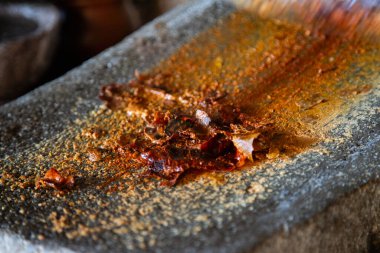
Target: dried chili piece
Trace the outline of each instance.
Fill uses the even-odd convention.
[[[38,189],[42,186],[47,186],[53,188],[57,190],[70,189],[74,187],[75,182],[74,177],[70,175],[70,176],[65,177],[60,174],[55,168],[50,168],[45,174],[43,178],[37,181],[36,186]]]
[[[121,157],[138,161],[147,166],[149,172],[167,181],[169,185],[175,184],[182,175],[190,171],[209,171],[230,170],[242,167],[248,160],[252,161],[266,159],[270,146],[269,141],[261,135],[259,129],[265,127],[270,127],[270,122],[254,119],[243,113],[241,109],[228,99],[228,93],[222,93],[215,91],[198,97],[198,102],[194,97],[185,103],[181,102],[180,96],[174,96],[166,86],[164,80],[171,77],[165,75],[151,76],[138,74],[136,78],[123,87],[113,84],[108,87],[103,87],[100,96],[109,108],[116,109],[123,105],[127,113],[142,117],[146,125],[132,138],[120,137],[116,142],[117,146],[113,150]],[[156,110],[148,110],[146,106],[161,104]],[[190,101],[197,106],[192,107]]]
[[[203,153],[210,157],[215,158],[225,155],[229,153],[235,152],[235,147],[232,141],[228,139],[223,135],[221,134],[217,134],[205,142],[201,144],[200,149]]]

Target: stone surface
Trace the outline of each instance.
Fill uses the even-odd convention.
[[[297,156],[284,163],[270,163],[257,170],[250,170],[228,174],[224,185],[213,186],[202,180],[172,188],[162,188],[144,192],[145,186],[138,186],[138,192],[133,195],[108,194],[92,188],[90,182],[74,194],[53,198],[48,194],[41,193],[37,198],[33,198],[34,190],[0,186],[0,245],[6,245],[5,251],[32,252],[47,251],[76,252],[141,252],[145,251],[170,252],[378,252],[379,197],[380,155],[380,75],[374,70],[372,74],[373,89],[352,108],[337,118],[336,126],[330,133],[332,140]],[[28,175],[28,171],[42,170],[27,160],[35,154],[45,154],[41,149],[60,142],[60,139],[72,137],[73,132],[80,130],[75,122],[91,118],[91,112],[98,109],[101,103],[97,98],[99,87],[105,83],[116,82],[125,82],[131,78],[135,69],[148,70],[198,33],[234,11],[233,7],[224,2],[207,0],[181,7],[160,18],[132,35],[119,44],[62,77],[9,104],[0,107],[0,147],[1,171],[7,170],[17,175]],[[158,23],[165,23],[168,28],[164,33],[156,29]],[[261,194],[247,194],[247,187],[252,187]],[[62,221],[59,216],[66,211],[69,219]],[[65,224],[61,230],[55,224],[60,221]],[[25,202],[17,201],[25,195]],[[97,215],[93,221],[90,215]],[[50,163],[47,157],[46,166]]]

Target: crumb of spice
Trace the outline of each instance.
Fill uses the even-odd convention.
[[[90,149],[88,152],[88,159],[92,162],[97,162],[101,160],[102,156],[101,151],[100,151],[96,149]]]
[[[45,174],[43,178],[37,181],[36,186],[37,189],[41,187],[50,187],[59,190],[66,189],[70,189],[74,187],[75,182],[74,177],[70,175],[66,177],[62,176],[56,169],[52,168],[50,168]]]

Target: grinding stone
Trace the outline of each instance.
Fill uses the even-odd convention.
[[[380,190],[379,182],[380,170],[380,72],[376,69],[371,73],[374,86],[371,92],[366,95],[352,108],[337,118],[337,126],[328,134],[337,140],[319,144],[318,149],[312,149],[289,160],[281,168],[277,162],[266,164],[259,171],[228,175],[226,184],[216,188],[197,182],[179,187],[159,189],[154,192],[141,193],[133,199],[124,199],[121,194],[108,195],[89,187],[59,199],[49,199],[49,195],[42,195],[46,204],[40,208],[37,204],[39,200],[27,199],[24,204],[15,200],[34,189],[10,189],[0,185],[0,251],[7,252],[168,252],[379,252]],[[43,143],[53,143],[61,136],[71,136],[65,130],[79,128],[74,122],[86,118],[102,104],[97,97],[100,86],[106,83],[127,81],[132,78],[134,69],[147,70],[172,53],[185,42],[235,10],[231,5],[223,1],[209,0],[195,2],[177,9],[159,18],[128,37],[123,41],[63,76],[0,108],[0,165],[13,164],[13,172],[23,176],[32,165],[24,157],[31,153],[38,153]],[[95,212],[100,218],[92,222],[86,215],[72,216],[77,223],[67,231],[55,231],[47,219],[52,212],[63,213],[69,202],[82,203],[82,212]],[[182,212],[182,217],[170,216],[163,217],[156,211],[149,218],[128,210],[120,212],[118,208],[133,203],[138,206],[137,211],[155,199],[172,204],[160,207]],[[66,236],[71,230],[80,231],[81,225],[91,228],[91,222],[112,223],[116,218],[130,222],[103,230],[94,237],[88,235],[71,237]],[[245,193],[248,184],[265,179],[262,195],[253,197]],[[165,23],[168,28],[165,33],[156,30],[157,23]],[[107,211],[110,221],[101,217]],[[150,224],[157,225],[154,229],[150,229]],[[185,196],[192,201],[184,202]]]

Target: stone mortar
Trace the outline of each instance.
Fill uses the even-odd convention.
[[[287,161],[281,168],[279,163],[266,164],[258,170],[227,175],[226,184],[219,187],[211,187],[201,182],[195,182],[188,185],[138,194],[133,198],[124,199],[122,195],[107,195],[89,187],[59,200],[47,200],[45,208],[39,209],[33,200],[28,200],[25,205],[16,203],[12,198],[19,198],[22,190],[12,190],[0,185],[0,245],[6,245],[5,251],[20,252],[109,252],[280,252],[378,252],[379,197],[380,155],[380,76],[376,74],[374,89],[351,109],[337,118],[337,126],[328,134],[336,140],[324,143]],[[64,130],[78,128],[74,121],[88,118],[92,111],[98,109],[101,103],[97,98],[99,87],[106,83],[127,81],[132,78],[134,69],[147,70],[172,53],[181,45],[235,10],[231,5],[222,0],[198,1],[176,9],[152,22],[113,47],[62,77],[0,108],[0,159],[15,165],[15,173],[24,173],[29,164],[24,158],[30,153],[39,152],[40,145],[54,143]],[[95,238],[84,236],[71,239],[51,229],[51,224],[41,219],[41,215],[47,216],[53,211],[60,211],[70,201],[84,203],[81,208],[101,214],[107,210],[111,218],[132,219],[130,224],[123,223],[117,230],[104,230]],[[132,203],[140,209],[155,199],[162,203],[172,203],[172,216],[161,217],[159,211],[147,219],[132,211],[118,212],[118,207]],[[253,198],[245,193],[250,182],[264,182],[265,191]],[[156,30],[157,23],[165,23],[168,28],[166,34]],[[147,228],[139,228],[132,222],[134,214]],[[93,196],[108,207],[103,207],[88,199]],[[149,224],[160,224],[157,229],[149,230]],[[80,224],[89,224],[89,220],[84,217]],[[182,212],[184,217],[175,217],[175,212]],[[44,241],[37,236],[45,232]]]
[[[49,65],[54,52],[58,37],[60,20],[60,13],[54,6],[37,4],[8,4],[0,4],[0,16],[9,16],[18,19],[23,18],[36,24],[35,29],[25,34],[20,34],[19,36],[6,39],[0,42],[0,55],[1,59],[0,66],[0,99],[8,99],[21,94],[29,89],[42,75]]]

